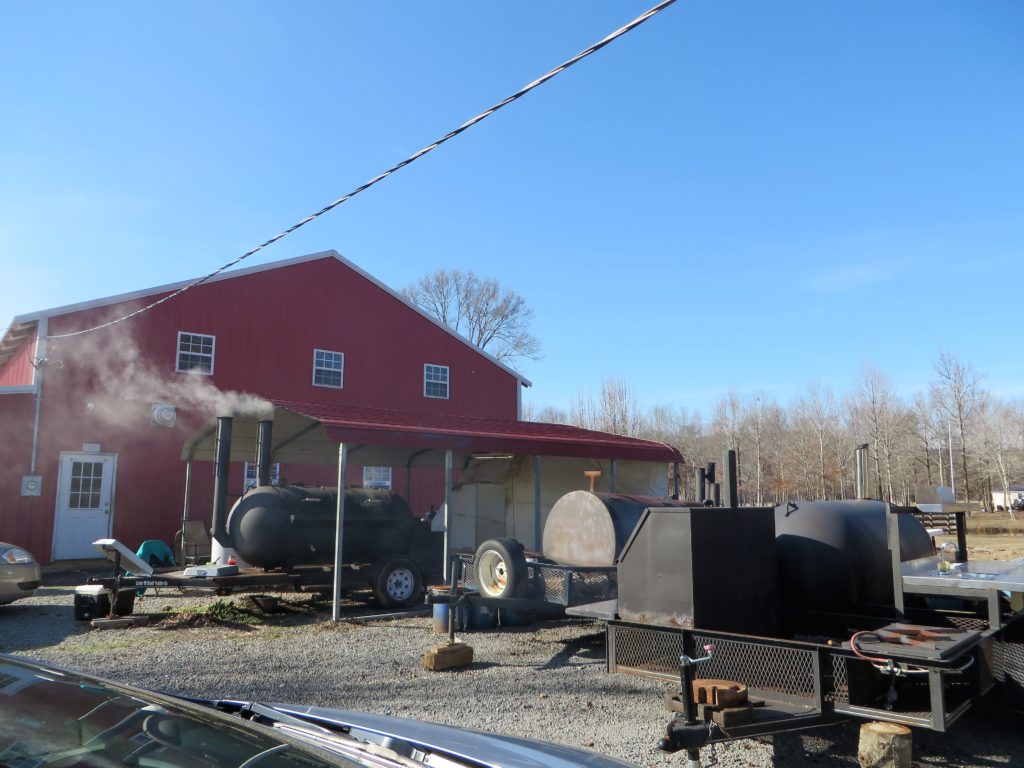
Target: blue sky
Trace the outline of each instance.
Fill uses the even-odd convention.
[[[846,392],[864,360],[885,371],[904,395],[926,386],[940,350],[967,361],[999,395],[1024,397],[1020,273],[1024,255],[1024,5],[1016,2],[680,2],[653,20],[412,166],[245,263],[258,264],[332,247],[396,289],[437,268],[471,269],[520,291],[534,309],[545,358],[521,366],[534,385],[526,402],[565,407],[577,392],[598,390],[603,375],[625,379],[644,405],[671,404],[706,410],[729,389],[787,400],[816,380]],[[0,261],[0,326],[17,314],[198,276],[240,254],[423,146],[653,5],[646,2],[281,2],[43,3],[14,0],[0,4]]]

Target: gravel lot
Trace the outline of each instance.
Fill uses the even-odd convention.
[[[603,626],[586,622],[545,622],[522,628],[469,633],[462,638],[475,648],[475,664],[459,672],[429,673],[422,670],[421,656],[442,637],[432,633],[430,618],[331,624],[328,611],[313,612],[307,596],[281,596],[293,613],[270,616],[264,624],[196,625],[186,622],[101,631],[72,619],[73,585],[85,581],[80,574],[51,574],[35,597],[0,608],[0,651],[28,656],[134,684],[186,695],[276,701],[359,709],[533,737],[588,748],[646,766],[685,765],[683,755],[665,756],[654,748],[669,714],[660,707],[665,685],[604,672]],[[915,732],[915,766],[1024,766],[1024,716],[1003,711],[991,700],[958,723],[951,735]],[[856,766],[857,724],[845,724],[811,732],[736,742],[701,751],[706,765],[715,757],[721,766]],[[219,598],[166,592],[138,600],[136,614],[208,606]],[[244,594],[225,599],[243,607],[250,605]]]

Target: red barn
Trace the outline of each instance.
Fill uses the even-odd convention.
[[[119,317],[172,293],[185,282],[16,317],[0,344],[0,540],[18,542],[42,560],[95,557],[90,541],[109,534],[132,545],[150,537],[170,541],[181,522],[184,491],[181,456],[184,439],[214,414],[260,406],[259,398],[508,421],[520,418],[521,389],[528,381],[403,300],[400,296],[331,250],[221,275],[129,320],[88,334],[65,336]],[[391,484],[409,495],[412,508],[421,514],[444,498],[443,476],[436,471],[353,465],[345,478],[348,484]],[[336,484],[331,467],[280,466],[281,481]],[[193,477],[191,493],[197,501],[211,498],[212,471]],[[231,492],[236,496],[245,488],[245,467],[232,468]]]

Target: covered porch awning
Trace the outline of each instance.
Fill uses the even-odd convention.
[[[508,420],[488,420],[449,415],[414,414],[397,411],[273,400],[273,461],[285,463],[335,463],[340,443],[348,445],[349,458],[361,464],[404,466],[413,458],[417,467],[443,467],[445,452],[452,451],[456,464],[466,464],[472,457],[502,454],[684,463],[679,450],[661,443],[558,424]],[[234,415],[231,460],[252,462],[256,448],[259,418],[271,418],[271,413]],[[214,460],[216,423],[213,419],[186,439],[182,452],[183,460]]]

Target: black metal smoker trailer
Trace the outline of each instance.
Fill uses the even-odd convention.
[[[289,590],[328,595],[334,586],[333,566],[298,567],[290,571],[269,571],[262,569],[212,565],[191,567],[184,570],[155,569],[118,541],[105,538],[93,543],[113,563],[111,575],[90,577],[83,586],[76,588],[75,601],[75,619],[129,617],[133,612],[137,590],[155,588],[190,589],[208,590],[218,595],[228,595],[236,591],[267,590]],[[386,586],[375,583],[387,576],[377,564],[355,563],[345,565],[342,582],[346,591],[373,590],[376,596]],[[397,557],[390,560],[402,561]]]
[[[697,562],[689,548],[699,545],[697,509],[684,537],[669,542],[660,562],[646,563],[630,554],[650,555],[653,548],[666,547],[664,528],[643,542],[646,517],[636,529],[619,562],[619,600],[571,609],[567,613],[607,619],[607,671],[678,682],[681,694],[665,702],[675,712],[659,746],[667,751],[687,750],[691,765],[699,765],[699,748],[710,743],[814,727],[849,718],[889,722],[944,732],[979,699],[999,684],[1018,693],[1024,690],[1024,562],[967,561],[965,548],[959,562],[945,564],[944,553],[904,562],[901,556],[900,518],[917,510],[885,504],[885,538],[891,555],[893,604],[890,611],[861,615],[808,611],[786,626],[818,626],[813,634],[703,630],[700,620],[674,623],[674,619],[636,612],[629,603],[641,578],[644,588],[657,589],[651,573],[658,570],[676,574]],[[700,596],[702,585],[723,577],[735,611],[757,611],[763,599],[722,569],[709,576],[693,570],[676,579],[691,615],[710,616],[709,623],[724,622],[720,595],[709,600]],[[714,707],[703,683],[736,683],[745,688],[747,700],[742,707]],[[736,518],[725,522],[730,527],[749,510],[715,508],[712,512]],[[647,510],[675,514],[680,510]]]

